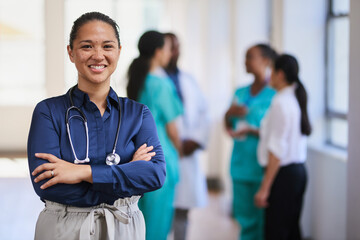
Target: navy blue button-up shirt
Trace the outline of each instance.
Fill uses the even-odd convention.
[[[95,104],[91,102],[87,94],[75,88],[72,95],[74,105],[80,108],[84,113],[87,119],[89,138],[89,155],[92,172],[93,184],[86,182],[75,184],[58,184],[43,190],[39,188],[46,180],[37,183],[33,183],[35,177],[31,177],[35,190],[42,200],[48,200],[64,204],[82,207],[93,206],[103,203],[112,204],[118,198],[128,197],[159,189],[165,181],[165,161],[163,153],[158,137],[154,120],[150,111],[146,106],[126,98],[120,98],[118,102],[116,93],[111,89],[107,98],[107,107],[103,117]],[[67,132],[65,115],[66,111],[71,105],[69,91],[65,95],[47,99],[39,103],[34,110],[28,141],[28,160],[30,173],[38,166],[48,161],[35,157],[34,153],[50,153],[61,159],[71,162],[75,160],[70,144]],[[84,159],[86,155],[86,133],[83,121],[77,117],[72,117],[69,122],[72,140],[76,154],[79,159]],[[108,166],[105,162],[107,154],[112,152],[119,120],[119,103],[121,104],[121,127],[116,149],[121,158],[119,165]],[[150,161],[138,161],[130,162],[136,150],[144,143],[153,147],[156,154]],[[81,115],[75,110],[70,110],[70,116]]]

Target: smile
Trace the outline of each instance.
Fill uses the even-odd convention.
[[[90,69],[94,72],[102,72],[106,67],[106,65],[89,65]]]

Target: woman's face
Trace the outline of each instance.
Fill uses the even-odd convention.
[[[68,45],[68,52],[70,59],[76,66],[78,73],[78,79],[79,83],[84,82],[82,83],[99,84],[109,81],[112,74],[116,68],[120,53],[121,47],[119,48],[118,42],[114,30],[110,24],[101,21],[96,20],[86,23],[80,27],[77,33],[77,36],[73,43],[73,50]]]
[[[164,41],[164,45],[162,49],[159,51],[161,52],[160,57],[160,63],[161,67],[166,67],[168,64],[170,60],[172,55],[171,48],[171,39],[167,37],[165,37]]]
[[[257,47],[253,47],[249,49],[246,54],[246,59],[245,63],[246,67],[246,71],[249,73],[256,74],[260,73],[265,70],[269,63],[269,60],[263,57],[263,56],[260,49]]]

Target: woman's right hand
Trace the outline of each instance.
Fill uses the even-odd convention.
[[[156,155],[156,152],[150,152],[153,150],[153,146],[149,146],[148,148],[146,143],[145,143],[137,149],[137,150],[134,154],[132,160],[130,162],[141,160],[150,161],[152,157]]]
[[[227,112],[227,114],[228,116],[243,117],[247,114],[248,110],[246,106],[242,105],[241,105],[234,104],[232,105],[231,106]]]

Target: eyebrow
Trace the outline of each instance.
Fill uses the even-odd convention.
[[[94,41],[90,40],[83,40],[81,41],[79,42],[81,43],[85,43],[83,42],[87,43],[91,43]],[[101,43],[115,43],[115,41],[111,40],[106,40]]]

